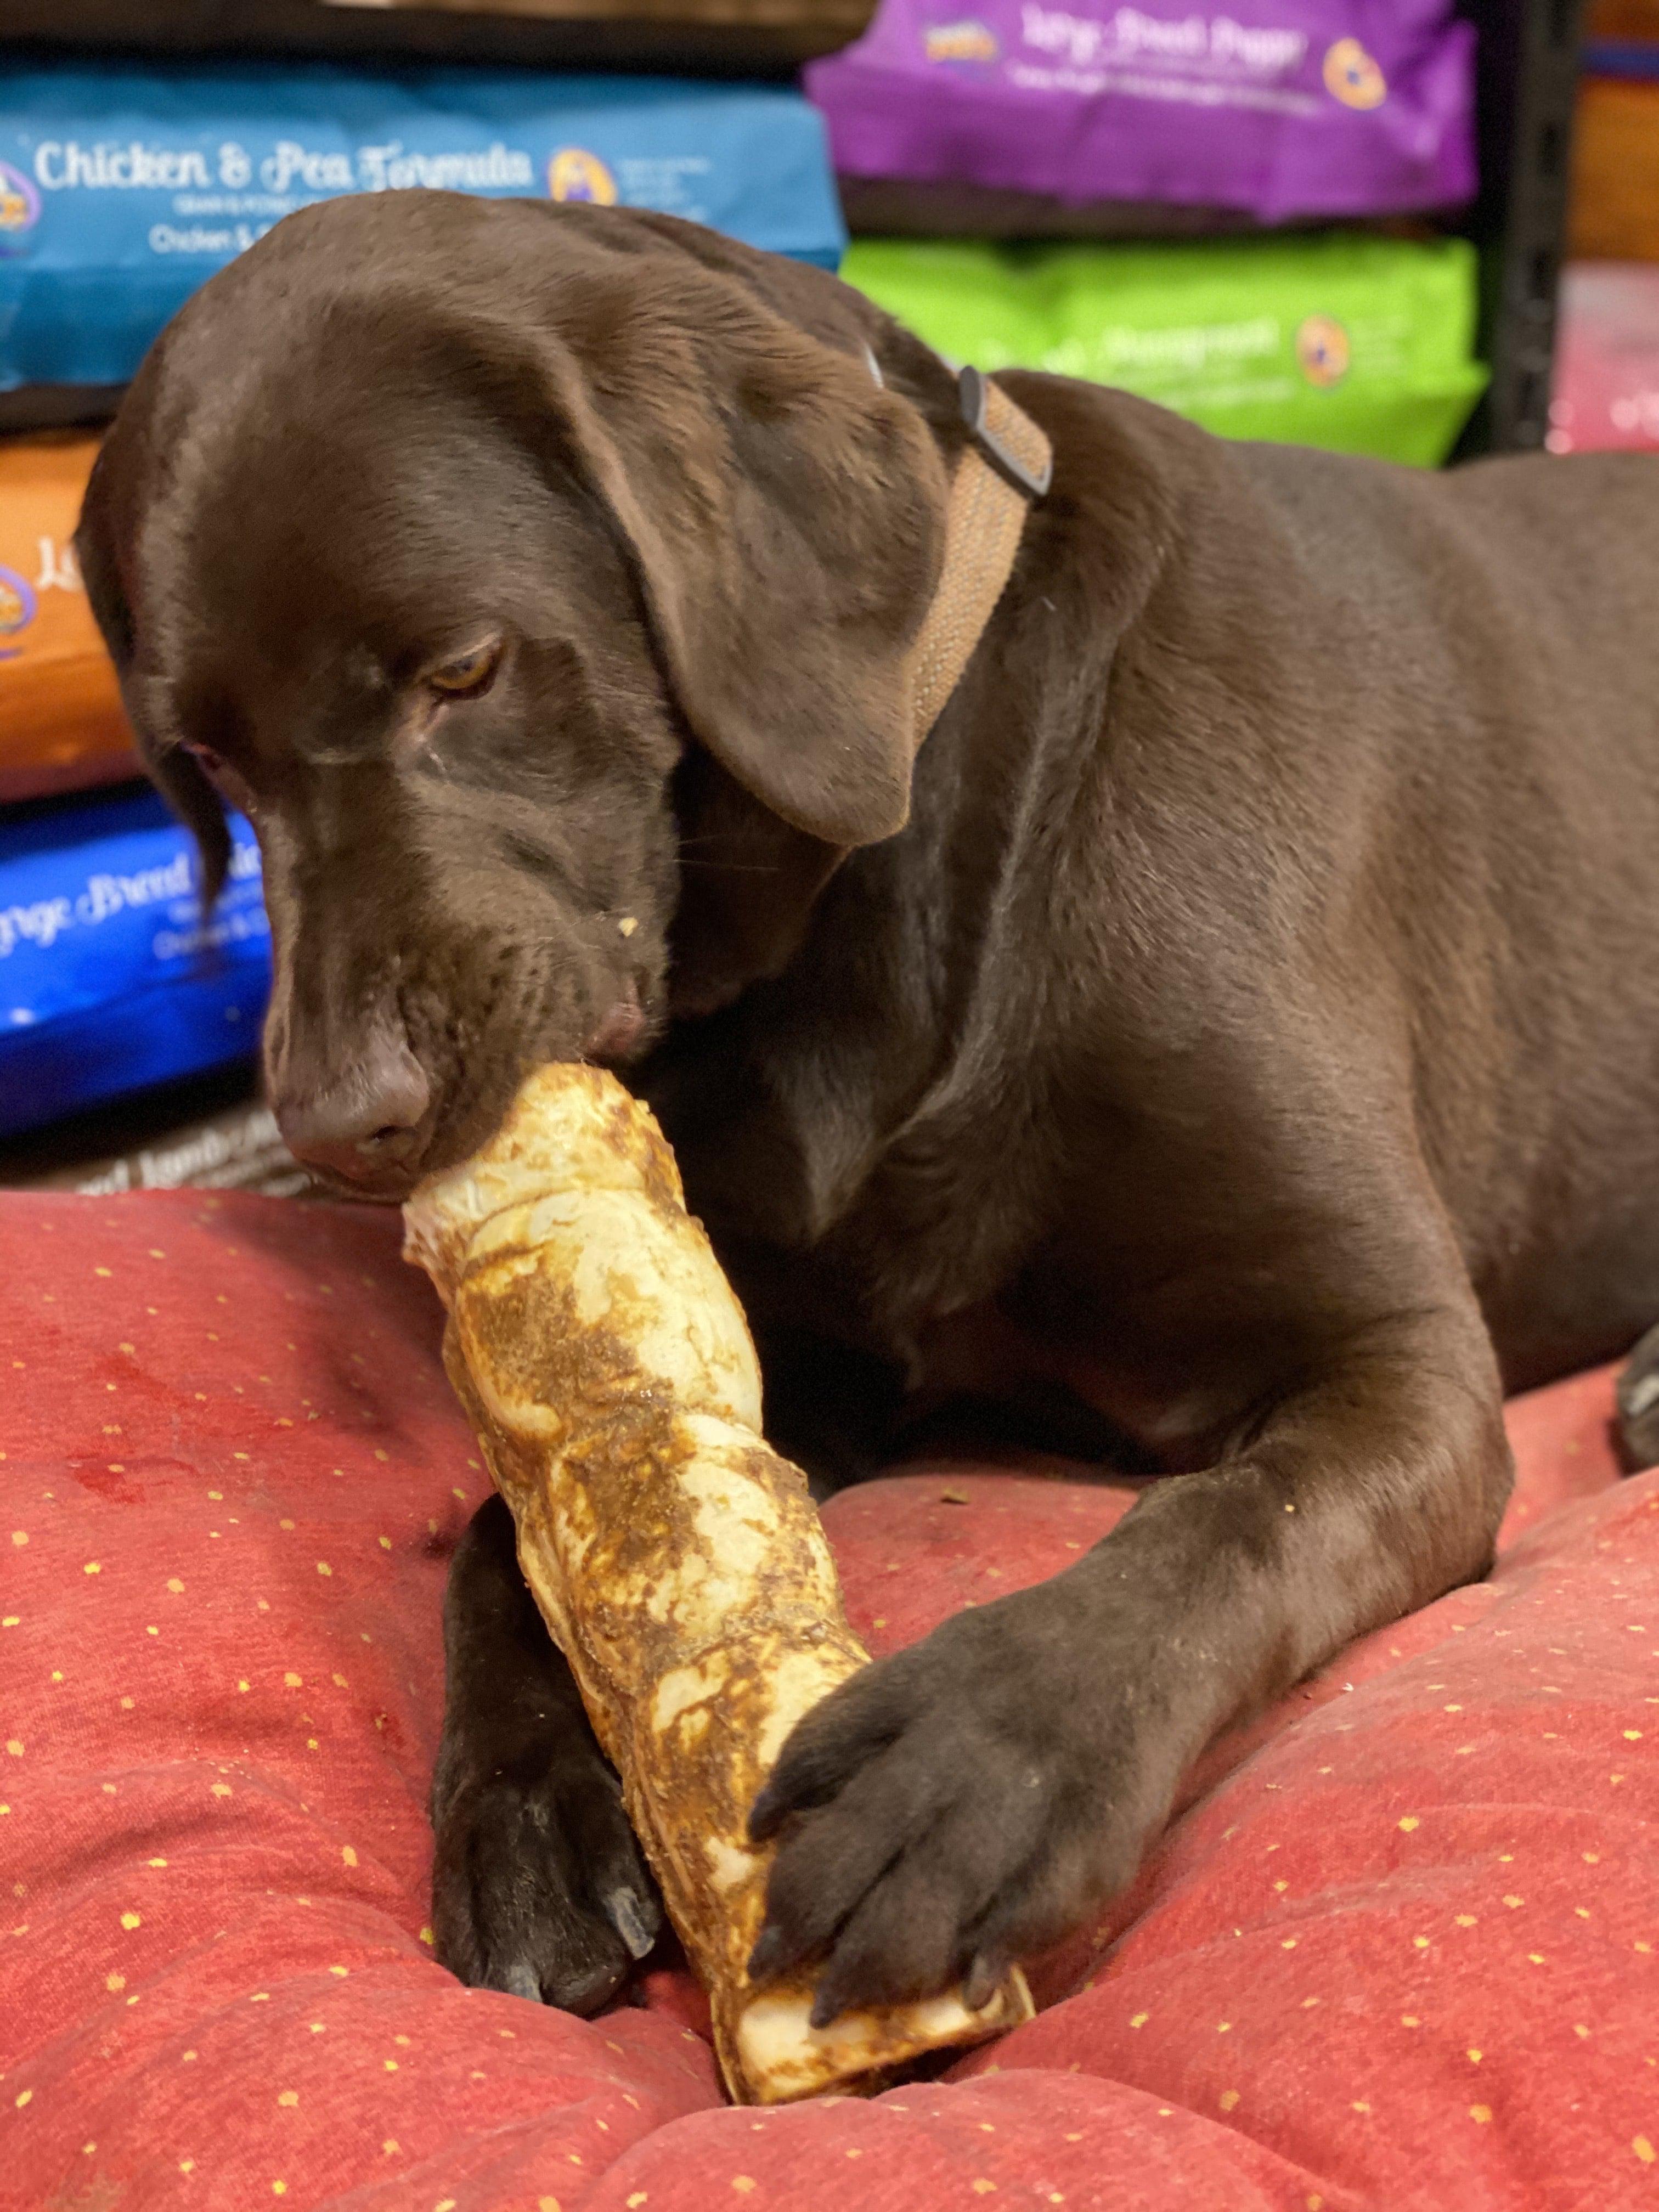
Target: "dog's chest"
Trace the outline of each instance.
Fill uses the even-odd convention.
[[[1058,1255],[1051,1219],[1012,1161],[994,1193],[969,1179],[951,1197],[946,1180],[902,1163],[886,1163],[830,1231],[817,1241],[793,1241],[794,1218],[748,1205],[740,1224],[718,1214],[708,1224],[760,1337],[802,1332],[876,1356],[902,1379],[907,1428],[966,1405],[997,1409],[1000,1433],[1037,1449],[1103,1464],[1176,1468],[1204,1463],[1206,1442],[1237,1415],[1236,1389],[1191,1366],[1151,1358],[1128,1314]],[[688,1199],[699,1209],[696,1175],[688,1177]]]
[[[781,1085],[731,1099],[728,1111],[694,1121],[663,1115],[684,1179],[688,1204],[702,1219],[763,1327],[774,1310],[914,1369],[922,1338],[945,1316],[994,1297],[1019,1272],[1044,1238],[1059,1197],[1042,1147],[985,1118],[967,1129],[945,1127],[918,1115],[893,1137],[874,1135],[861,1117],[826,1099],[803,1100]]]
[[[873,1355],[901,1376],[915,1410],[963,1396],[1036,1410],[1083,1406],[1161,1464],[1182,1463],[1232,1408],[1232,1391],[1207,1385],[1194,1361],[1153,1358],[1135,1324],[1137,1267],[1109,1231],[1117,1177],[1099,1152],[1097,1114],[1081,1132],[1046,1103],[1031,1063],[1003,1056],[953,1066],[891,1127],[881,1127],[878,1073],[861,1053],[807,1055],[751,1034],[743,1054],[681,1059],[654,1102],[679,1160],[690,1206],[704,1221],[761,1337],[805,1333]],[[1089,1203],[1079,1206],[1079,1162]],[[1119,1264],[1101,1263],[1115,1244]]]

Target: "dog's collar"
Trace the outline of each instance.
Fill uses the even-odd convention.
[[[1052,449],[1048,437],[1000,387],[969,367],[959,374],[962,414],[971,435],[953,477],[946,516],[945,558],[940,580],[916,641],[912,660],[915,746],[918,750],[944,709],[982,634],[1011,574],[1030,507],[1048,493],[1052,476]]]

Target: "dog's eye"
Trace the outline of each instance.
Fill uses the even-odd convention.
[[[451,699],[478,696],[487,690],[495,675],[500,655],[500,645],[494,641],[431,672],[426,679],[430,688],[446,698]]]

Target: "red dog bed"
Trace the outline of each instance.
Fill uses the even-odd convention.
[[[1619,1482],[1607,1441],[1610,1380],[1593,1375],[1513,1408],[1522,1478],[1495,1576],[1364,1643],[1212,1757],[1131,1897],[1038,1968],[1039,2019],[934,2083],[758,2114],[722,2106],[694,1989],[671,1968],[647,1979],[647,2001],[589,2022],[455,1984],[429,1954],[424,1796],[441,1707],[439,1605],[447,1557],[485,1480],[441,1373],[432,1294],[397,1258],[397,1222],[376,1213],[185,1194],[108,1200],[0,1200],[0,2203],[9,2212],[683,2212],[706,2208],[1176,2207],[1210,2212],[1615,2208],[1659,2203],[1659,1900],[1651,1827],[1659,1800],[1659,1474]],[[1063,1565],[1127,1509],[1115,1490],[959,1471],[903,1475],[845,1495],[828,1512],[854,1621],[878,1651]]]

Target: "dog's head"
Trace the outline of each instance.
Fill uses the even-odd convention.
[[[343,200],[295,216],[208,284],[160,340],[130,392],[93,473],[78,543],[89,588],[149,770],[198,835],[215,883],[227,852],[222,800],[245,809],[258,833],[276,952],[266,1073],[282,1127],[300,1156],[377,1196],[399,1196],[419,1171],[458,1159],[489,1133],[524,1069],[547,1058],[635,1058],[672,1013],[702,1012],[787,959],[815,894],[846,849],[895,832],[907,816],[912,734],[908,654],[939,574],[953,391],[934,358],[835,280],[659,217],[420,192]]]

